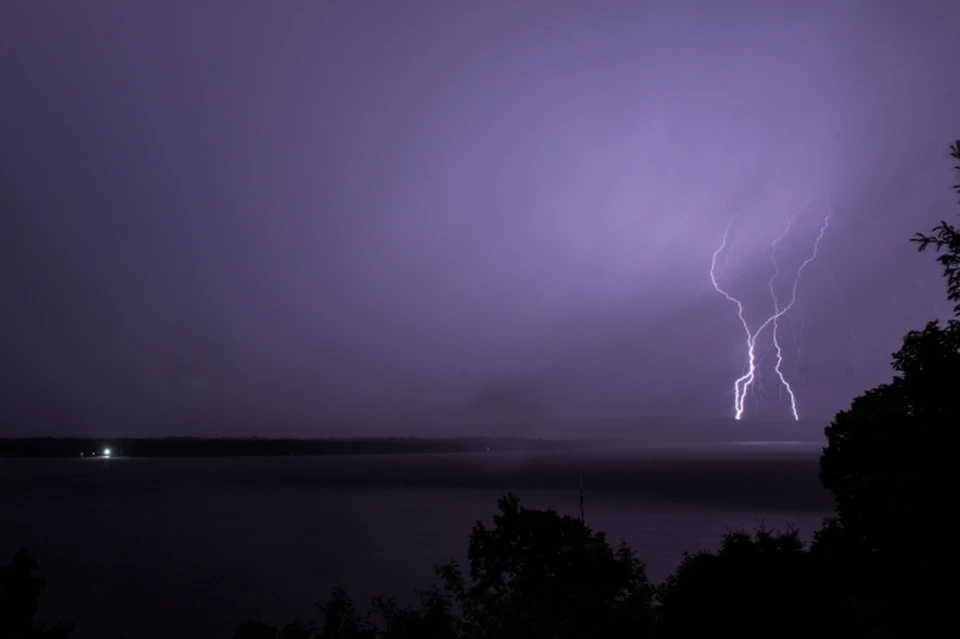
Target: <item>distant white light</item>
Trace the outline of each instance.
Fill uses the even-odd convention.
[[[109,457],[111,455],[111,451],[110,448],[105,448],[103,451],[103,456]]]

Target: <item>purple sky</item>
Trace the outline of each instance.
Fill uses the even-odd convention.
[[[960,135],[960,92],[956,88],[960,4],[954,0],[567,2],[393,2],[100,1],[4,3],[0,7],[0,269],[1,432],[342,434],[357,420],[368,430],[411,430],[375,422],[431,422],[432,432],[458,434],[469,416],[529,416],[547,425],[569,417],[651,415],[731,416],[734,379],[744,372],[745,345],[735,306],[714,291],[708,278],[711,259],[735,213],[717,281],[742,300],[753,327],[771,312],[769,244],[806,203],[779,249],[781,297],[832,210],[817,259],[802,275],[796,305],[780,321],[783,367],[803,417],[830,417],[856,394],[890,377],[889,356],[905,332],[949,311],[933,255],[917,255],[907,238],[956,213],[947,145]],[[791,419],[769,355],[761,364],[745,418]],[[768,351],[770,332],[757,339],[758,355]]]

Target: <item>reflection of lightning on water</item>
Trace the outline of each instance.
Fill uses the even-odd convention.
[[[734,381],[734,417],[739,420],[743,417],[745,398],[757,376],[757,367],[756,340],[768,326],[772,326],[773,349],[776,354],[775,372],[781,385],[781,389],[786,391],[790,399],[791,412],[795,420],[800,420],[795,394],[782,371],[783,355],[779,339],[779,319],[792,309],[796,301],[798,286],[803,273],[807,266],[816,260],[820,243],[828,227],[830,217],[829,213],[825,218],[814,243],[811,254],[798,268],[792,284],[789,303],[781,307],[775,292],[774,283],[781,274],[775,255],[777,245],[789,232],[795,220],[791,219],[783,233],[772,242],[770,259],[774,266],[774,273],[768,282],[768,287],[774,303],[774,312],[755,331],[751,331],[748,323],[744,316],[744,304],[719,285],[716,276],[716,268],[718,257],[726,247],[733,219],[728,225],[724,233],[720,247],[713,253],[709,272],[710,278],[715,290],[736,306],[738,318],[744,330],[747,355],[747,371]]]

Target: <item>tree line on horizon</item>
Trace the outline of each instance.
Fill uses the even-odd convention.
[[[467,567],[452,562],[436,568],[437,584],[418,592],[419,604],[404,607],[387,598],[374,598],[370,611],[361,613],[341,585],[333,588],[327,600],[317,605],[320,622],[293,621],[280,627],[251,619],[235,628],[234,639],[476,639],[695,638],[724,635],[746,638],[833,636],[866,639],[922,638],[949,634],[960,589],[960,561],[956,552],[954,515],[960,482],[954,461],[960,436],[960,229],[943,221],[928,234],[914,236],[919,250],[935,249],[955,316],[943,324],[933,321],[907,334],[892,359],[893,379],[856,397],[825,429],[827,443],[820,457],[819,480],[834,497],[835,510],[806,546],[795,531],[728,532],[717,550],[685,553],[676,571],[659,586],[649,580],[643,563],[626,544],[615,545],[580,519],[551,510],[529,509],[512,493],[499,499],[492,526],[478,522],[469,536]],[[0,572],[0,639],[66,639],[73,627],[64,621],[49,627],[35,620],[45,583],[31,554],[21,549]],[[951,156],[960,163],[960,140],[951,147]]]
[[[52,457],[57,458],[96,457],[109,447],[113,457],[233,457],[312,456],[396,454],[419,454],[497,451],[529,451],[560,450],[586,446],[587,442],[561,439],[462,437],[445,437],[439,438],[394,436],[367,437],[266,438],[260,437],[187,437],[171,436],[155,438],[62,438],[56,437],[0,438],[0,457]]]

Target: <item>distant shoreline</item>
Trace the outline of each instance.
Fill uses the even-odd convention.
[[[664,444],[692,444],[696,445],[750,443],[743,438],[713,437],[684,442],[670,442],[658,437],[647,440],[625,440],[617,438],[569,439],[506,438],[484,437],[444,438],[410,437],[297,438],[227,437],[223,438],[177,437],[147,438],[34,437],[30,438],[0,438],[0,458],[84,458],[111,457],[140,458],[262,457],[364,455],[448,454],[485,452],[539,452],[584,450],[594,448],[620,448]],[[764,438],[765,443],[807,441],[777,437]]]
[[[189,437],[141,438],[65,438],[42,437],[38,438],[0,438],[0,458],[155,457],[247,457],[432,454],[480,452],[541,451],[573,450],[596,446],[597,442],[586,441],[513,438],[418,438],[414,437],[322,438],[312,439],[278,438],[211,438]]]

